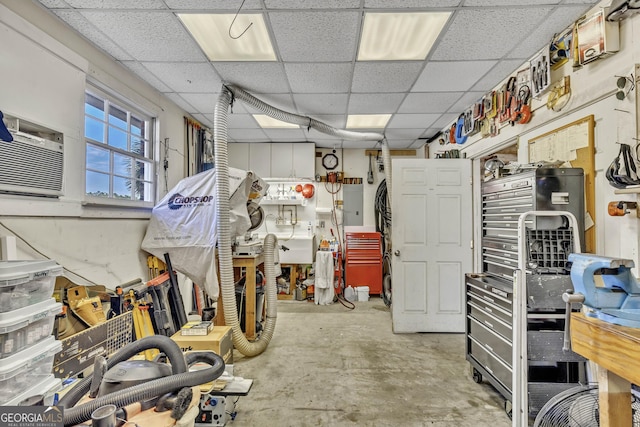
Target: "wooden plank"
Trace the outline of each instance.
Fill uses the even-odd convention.
[[[640,353],[638,349],[640,345],[640,329],[626,327],[616,325],[596,319],[588,317],[581,313],[572,313],[571,324],[571,339],[573,351],[596,363],[600,366],[635,384],[640,384]]]
[[[629,381],[599,366],[598,371],[599,398],[600,420],[600,427],[611,427],[628,426],[632,425],[631,395],[630,391],[631,385]]]

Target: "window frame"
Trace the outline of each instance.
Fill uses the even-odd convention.
[[[83,130],[82,135],[84,150],[83,186],[84,200],[83,205],[104,205],[128,208],[152,208],[155,204],[157,198],[158,178],[156,170],[157,128],[157,117],[131,102],[124,99],[112,90],[102,89],[87,83],[84,93],[83,112]],[[89,172],[102,174],[108,177],[109,183],[109,196],[100,196],[89,194],[87,190],[88,181],[87,176]],[[144,177],[137,178],[134,170],[128,176],[118,173],[114,158],[118,155],[125,156],[131,159],[131,167],[135,168],[136,162],[141,162],[145,165],[144,170]],[[118,197],[114,182],[115,178],[129,180],[134,183],[142,183],[142,193],[145,200],[135,200],[136,185],[131,185],[129,197]],[[91,167],[88,162],[87,156],[90,148],[106,151],[109,159],[108,170]],[[87,112],[87,95],[102,101],[103,117],[98,117]],[[87,117],[102,125],[102,142],[87,135]],[[127,147],[123,148],[109,144],[109,136],[110,128],[125,134]],[[125,127],[120,124],[112,122],[111,106],[126,115]],[[145,126],[140,136],[132,132],[132,118],[142,121]],[[143,145],[143,154],[135,153],[133,137],[139,137]]]

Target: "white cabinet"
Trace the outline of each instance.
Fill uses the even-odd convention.
[[[311,143],[293,143],[293,173],[295,177],[313,178],[315,175],[315,144]]]
[[[293,143],[273,143],[271,146],[271,177],[284,178],[293,177]]]
[[[249,143],[228,143],[228,156],[229,166],[243,170],[249,170]]]
[[[271,144],[267,143],[249,143],[249,169],[256,173],[260,178],[271,177],[271,164],[270,160],[271,156]]]
[[[252,170],[262,178],[313,178],[315,174],[315,145],[311,143],[229,143],[228,147],[229,155],[229,166],[245,170]]]

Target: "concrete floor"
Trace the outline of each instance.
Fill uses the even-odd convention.
[[[368,302],[356,302],[356,310],[348,310],[338,303],[327,306],[318,306],[308,302],[278,301],[278,317],[274,336],[265,353],[253,358],[246,358],[235,350],[235,375],[255,379],[251,393],[237,402],[237,418],[226,425],[238,427],[247,426],[426,426],[448,427],[473,426],[509,427],[511,423],[503,410],[504,400],[488,383],[476,384],[471,380],[469,364],[465,360],[464,334],[392,334],[390,311],[379,298],[374,297]]]

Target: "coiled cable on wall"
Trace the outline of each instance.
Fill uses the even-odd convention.
[[[228,111],[234,98],[239,99],[275,119],[306,127],[338,138],[363,141],[369,140],[380,141],[384,139],[384,135],[373,132],[357,132],[337,129],[312,118],[284,111],[269,105],[236,86],[223,85],[214,112],[215,166],[217,170],[216,188],[217,192],[216,207],[219,263],[220,273],[220,283],[226,324],[232,327],[232,334],[234,345],[243,355],[252,356],[260,354],[267,346],[275,329],[277,294],[275,278],[275,252],[277,248],[277,238],[271,234],[267,235],[264,242],[267,310],[265,328],[259,339],[250,343],[243,334],[238,321],[232,261],[230,216],[229,211],[229,173],[227,145],[228,141],[227,125]],[[390,157],[385,162],[385,168],[390,167]],[[383,156],[386,145],[383,141]],[[388,146],[386,156],[389,157]]]

